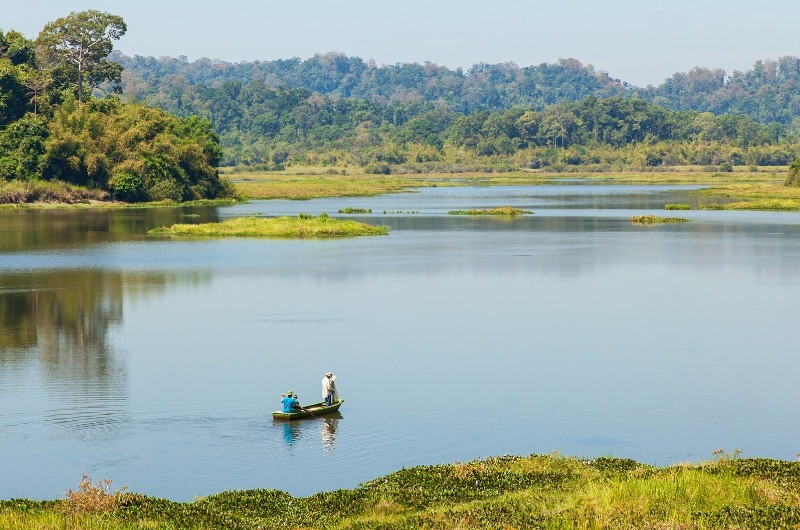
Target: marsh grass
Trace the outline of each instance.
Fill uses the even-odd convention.
[[[447,212],[450,215],[481,216],[507,216],[530,215],[534,212],[508,206],[500,206],[491,208],[481,209],[455,210]]]
[[[26,181],[14,180],[6,182],[0,182],[0,204],[11,204],[15,205],[37,203],[58,203],[69,204],[82,203],[87,204],[93,201],[107,201],[111,198],[108,193],[101,190],[95,190],[73,185],[58,181]]]
[[[690,205],[686,204],[679,203],[677,204],[667,204],[664,206],[664,210],[689,210],[691,209]]]
[[[763,183],[733,183],[722,186],[716,186],[703,190],[703,194],[709,196],[730,198],[731,202],[724,204],[707,206],[706,209],[740,210],[793,211],[800,210],[800,187],[785,186],[779,182],[765,182]]]
[[[341,220],[332,218],[325,214],[315,217],[305,214],[301,214],[296,217],[261,218],[253,217],[244,217],[231,219],[215,223],[191,224],[176,224],[169,227],[161,227],[150,230],[147,234],[156,235],[208,237],[252,237],[275,238],[324,238],[347,237],[388,234],[390,228],[383,226],[375,226],[351,220]]]
[[[689,221],[687,218],[663,217],[648,214],[646,215],[640,215],[631,217],[630,222],[637,224],[653,225],[658,224],[685,223]]]
[[[307,174],[262,172],[241,173],[232,178],[232,183],[241,196],[251,199],[286,199],[303,200],[330,197],[366,197],[389,193],[405,192],[411,189],[435,186],[444,184],[434,179],[415,175],[388,175],[384,176],[366,175],[332,175],[324,172]]]
[[[110,511],[96,510],[66,513],[59,506],[66,501],[0,501],[0,529],[26,529],[101,528],[110,530],[156,528],[163,529],[220,529],[253,530],[269,528],[344,529],[381,529],[433,528],[445,530],[476,528],[615,529],[747,529],[797,528],[800,523],[800,462],[738,458],[738,454],[718,453],[712,461],[659,468],[624,459],[605,457],[587,461],[558,455],[507,456],[470,462],[404,469],[349,490],[338,490],[300,498],[268,489],[225,492],[183,504],[126,493]]]
[[[372,213],[372,209],[356,208],[351,207],[347,207],[339,210],[338,209],[338,213],[343,214],[363,214]]]

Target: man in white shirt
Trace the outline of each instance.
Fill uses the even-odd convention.
[[[334,402],[336,395],[336,388],[335,384],[336,376],[331,373],[332,372],[327,372],[322,380],[322,396],[325,401],[325,406],[330,406]]]

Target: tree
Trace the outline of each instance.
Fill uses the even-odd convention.
[[[105,60],[113,49],[112,41],[120,38],[127,32],[127,26],[120,16],[93,10],[71,13],[71,14],[47,24],[38,36],[37,43],[40,48],[42,61],[52,66],[62,66],[70,68],[77,83],[78,101],[82,103],[84,95],[84,84],[95,87],[106,81],[117,83],[121,81],[122,66]]]
[[[785,182],[785,186],[800,186],[800,158],[794,160],[791,164],[789,168],[789,175]]]

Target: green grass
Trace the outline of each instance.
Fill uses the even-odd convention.
[[[666,204],[664,207],[665,210],[691,210],[690,205],[686,204],[679,203],[677,204]]]
[[[447,212],[451,215],[482,216],[492,215],[497,216],[513,216],[533,214],[533,212],[509,206],[501,206],[492,208],[480,209],[456,210]]]
[[[350,220],[335,219],[323,214],[318,217],[301,214],[296,217],[261,218],[253,217],[241,217],[214,223],[192,224],[175,224],[169,227],[161,227],[150,230],[147,234],[156,235],[208,237],[251,237],[274,238],[324,238],[347,237],[388,234],[390,228],[383,226],[375,226]]]
[[[215,529],[252,530],[272,528],[403,530],[409,528],[463,529],[470,528],[623,529],[643,528],[664,529],[753,529],[796,528],[800,523],[800,463],[774,460],[729,458],[729,454],[711,461],[660,468],[611,457],[587,460],[551,455],[533,455],[526,457],[502,457],[463,463],[404,469],[349,490],[336,490],[299,499],[275,490],[250,490],[226,492],[184,503],[124,493],[109,502],[81,502],[81,497],[41,502],[20,500],[0,501],[0,528],[5,529],[189,529]]]
[[[647,214],[649,215],[640,215],[631,217],[630,220],[633,223],[650,225],[659,224],[682,223],[688,222],[688,219],[671,217],[663,217]]]
[[[372,209],[357,208],[349,207],[341,209],[337,213],[346,214],[363,214],[372,213]]]

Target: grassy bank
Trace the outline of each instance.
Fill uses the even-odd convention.
[[[263,218],[251,217],[236,218],[214,223],[192,224],[176,224],[169,227],[161,227],[150,230],[147,234],[156,235],[206,237],[253,237],[276,238],[321,238],[350,237],[372,235],[386,235],[389,231],[388,227],[370,225],[351,220],[341,220],[332,218],[324,214],[317,217],[302,214],[296,217]]]
[[[415,175],[390,175],[382,176],[370,175],[346,169],[341,170],[326,168],[294,168],[280,172],[244,172],[230,173],[223,175],[233,183],[238,194],[249,199],[282,199],[303,200],[330,197],[361,197],[406,191],[413,189],[446,184],[436,177]]]
[[[725,204],[708,206],[717,209],[800,210],[800,189],[782,186],[788,174],[786,168],[764,167],[760,168],[738,167],[730,172],[711,172],[696,166],[679,166],[666,168],[656,168],[652,171],[629,170],[616,172],[582,172],[578,166],[574,172],[516,171],[497,173],[448,173],[369,175],[359,168],[296,167],[277,172],[256,172],[238,171],[225,173],[225,177],[231,180],[240,196],[252,199],[306,199],[330,197],[368,196],[412,190],[418,188],[438,186],[465,186],[536,185],[549,184],[578,179],[589,182],[634,185],[696,185],[704,187],[703,195],[730,199]]]
[[[319,529],[398,529],[419,528],[446,529],[489,528],[603,529],[632,528],[673,529],[755,529],[796,528],[800,521],[800,463],[759,459],[740,459],[721,453],[715,460],[699,464],[658,468],[614,457],[585,460],[556,456],[503,457],[466,463],[405,469],[348,490],[340,490],[299,498],[273,490],[233,491],[182,503],[130,494],[113,494],[102,485],[85,487],[64,500],[40,502],[17,500],[0,502],[0,528],[12,530],[33,529],[237,529],[296,528]]]

